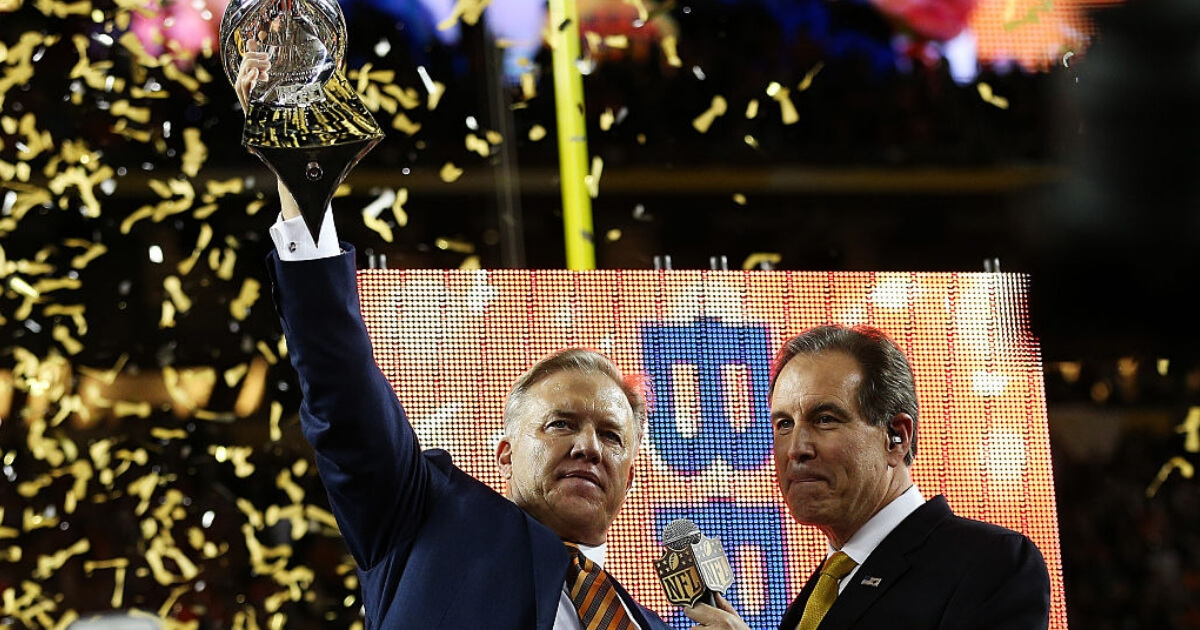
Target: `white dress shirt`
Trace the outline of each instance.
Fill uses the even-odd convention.
[[[857,562],[856,566],[838,583],[839,595],[851,581],[858,569],[889,533],[913,512],[924,504],[925,500],[915,484],[878,512],[861,527],[840,549]],[[827,557],[837,550],[830,547],[827,552]]]
[[[327,208],[320,230],[319,243],[314,241],[302,217],[298,216],[284,221],[281,214],[277,220],[268,230],[280,259],[284,261],[294,261],[309,260],[337,256],[341,251],[332,215],[331,208]]]

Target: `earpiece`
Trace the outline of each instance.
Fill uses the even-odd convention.
[[[892,437],[891,435],[891,442],[895,444],[899,444],[903,441],[901,437],[897,435],[893,435]]]
[[[889,440],[892,444],[898,444],[902,443],[902,438],[898,435],[896,431],[893,427],[889,426],[887,429],[890,437]]]

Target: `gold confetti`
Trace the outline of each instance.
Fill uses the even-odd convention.
[[[270,406],[269,431],[269,440],[276,442],[282,439],[282,432],[280,426],[280,421],[282,417],[283,407],[281,403],[273,400]]]
[[[605,46],[615,49],[627,49],[629,46],[629,41],[626,35],[619,34],[604,36],[603,42]]]
[[[222,252],[222,256],[219,267],[215,270],[218,278],[228,281],[232,279],[237,255],[233,248],[225,248]]]
[[[1194,453],[1200,453],[1200,407],[1194,406],[1189,409],[1189,411],[1185,421],[1176,427],[1176,432],[1185,435],[1184,451]]]
[[[110,569],[114,570],[114,591],[110,603],[114,609],[120,609],[123,604],[123,598],[125,575],[130,561],[126,558],[115,558],[108,560],[88,560],[83,563],[85,574],[90,577],[92,573],[98,570],[105,570]]]
[[[745,114],[745,119],[753,119],[757,117],[759,108],[759,101],[756,99],[752,99],[748,102]]]
[[[664,35],[661,40],[661,48],[667,60],[668,65],[675,67],[682,67],[682,62],[678,55],[677,48],[677,41],[675,36],[671,35]]]
[[[118,418],[133,416],[144,418],[148,418],[152,412],[152,405],[147,402],[116,401],[113,406],[113,414]]]
[[[182,289],[182,284],[179,278],[175,276],[169,276],[163,280],[163,289],[167,292],[171,302],[179,312],[184,313],[190,310],[192,303]]]
[[[462,22],[469,25],[474,25],[478,20],[483,11],[490,2],[490,0],[457,0],[450,15],[437,25],[439,30],[447,30],[453,27],[457,21],[461,18]]]
[[[440,170],[439,175],[443,182],[450,183],[454,182],[463,174],[463,170],[458,168],[451,162],[446,162]]]
[[[782,259],[780,254],[776,253],[767,253],[760,252],[750,254],[742,263],[742,270],[749,270],[759,268],[765,263],[773,266],[779,263]]]
[[[480,258],[476,255],[472,255],[465,258],[458,268],[461,270],[478,270],[482,268]]]
[[[84,538],[77,541],[70,546],[60,550],[51,555],[40,555],[37,560],[37,567],[32,576],[39,579],[47,579],[68,561],[71,557],[81,555],[89,551],[91,547],[88,539]]]
[[[589,174],[584,177],[584,182],[590,197],[594,199],[598,197],[600,181],[603,169],[603,160],[598,156],[593,156],[591,163],[591,169]]]
[[[809,88],[817,74],[824,68],[824,62],[817,62],[805,75],[797,87],[798,91],[803,92]]]
[[[393,242],[393,233],[391,227],[387,222],[371,212],[370,207],[364,209],[362,214],[364,225],[378,233],[383,240],[389,243]]]
[[[391,207],[393,215],[399,227],[405,227],[408,222],[408,216],[403,206],[408,200],[408,192],[407,188],[401,188],[396,192],[396,197]]]
[[[544,138],[547,134],[547,130],[541,124],[535,124],[530,129],[528,136],[529,140],[536,142]]]
[[[168,429],[160,427],[151,427],[151,436],[160,440],[186,439],[188,435],[187,432],[182,429]]]
[[[438,249],[460,253],[469,254],[474,253],[475,248],[471,243],[460,239],[436,238],[435,245]]]
[[[196,177],[208,156],[207,145],[201,140],[201,131],[193,126],[183,130],[183,136],[185,143],[185,151],[181,157],[183,173],[191,177]]]
[[[756,138],[748,134],[744,136],[743,141],[749,146],[755,149],[759,148],[759,144]]]
[[[240,321],[244,320],[248,315],[251,308],[260,296],[260,282],[254,278],[246,277],[243,282],[242,287],[238,295],[230,304],[231,315],[236,319]]]
[[[402,111],[394,117],[391,124],[392,127],[404,133],[409,136],[414,136],[421,128],[421,124],[412,122]]]
[[[488,142],[472,134],[467,134],[465,141],[466,149],[472,151],[485,158],[489,156],[491,152],[491,147]]]
[[[771,97],[780,104],[781,112],[781,117],[783,124],[788,125],[793,124],[799,120],[799,116],[795,107],[790,98],[790,91],[786,88],[780,86],[771,93]]]
[[[272,365],[276,364],[278,360],[275,354],[264,340],[259,340],[256,344],[256,348],[265,359]]]
[[[536,83],[536,78],[532,72],[525,72],[520,75],[519,83],[521,88],[521,95],[522,99],[527,101],[537,96]]]
[[[740,193],[736,193],[731,197],[735,203],[740,206],[745,206],[747,202],[745,195]]]
[[[443,83],[434,81],[432,84],[432,88],[429,92],[427,107],[428,110],[432,111],[436,109],[442,96],[446,92],[446,87]]]
[[[1153,498],[1163,483],[1168,479],[1172,472],[1178,470],[1185,479],[1191,479],[1194,475],[1194,465],[1184,458],[1176,455],[1166,462],[1160,469],[1155,478],[1147,489],[1146,494],[1147,498]]]
[[[622,236],[622,232],[619,228],[614,228],[607,231],[605,237],[607,242],[615,242],[619,240]]]
[[[606,108],[600,117],[600,126],[601,130],[606,131],[610,130],[615,120],[615,116],[611,108]]]
[[[95,243],[87,245],[87,250],[83,253],[74,257],[70,263],[72,268],[77,269],[83,269],[93,260],[107,252],[107,247],[101,243]]]
[[[706,133],[717,117],[721,116],[726,112],[727,106],[726,100],[722,96],[718,95],[713,97],[710,107],[693,121],[693,127],[701,133]]]
[[[83,344],[72,337],[70,332],[65,325],[55,325],[52,334],[53,338],[60,343],[67,353],[73,355],[77,354],[83,350]]]
[[[1008,100],[1005,98],[994,94],[991,85],[985,82],[978,82],[977,89],[980,96],[984,101],[1000,109],[1007,109],[1009,105]]]

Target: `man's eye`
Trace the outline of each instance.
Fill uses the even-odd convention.
[[[838,422],[838,418],[834,416],[826,414],[822,414],[815,418],[814,423],[819,426],[826,426],[834,424]]]
[[[559,419],[557,420],[553,420],[546,424],[546,428],[553,429],[557,429],[566,428],[569,426],[566,420]]]
[[[789,418],[780,418],[775,421],[775,429],[778,431],[782,431],[791,429],[794,425],[794,421]]]
[[[607,431],[602,434],[604,438],[609,441],[620,445],[623,441],[620,434],[616,432],[612,431]]]

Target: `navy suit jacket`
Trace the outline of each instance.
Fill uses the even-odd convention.
[[[273,251],[268,265],[273,281],[273,295],[302,391],[301,422],[344,540],[358,565],[368,629],[462,630],[472,628],[495,630],[551,630],[565,581],[568,553],[558,536],[491,488],[458,469],[444,450],[422,451],[393,388],[377,366],[359,306],[354,250],[344,243],[342,256],[299,262],[281,262]],[[642,630],[667,629],[659,617],[638,604],[617,585]]]
[[[1028,630],[1049,627],[1050,585],[1044,558],[1034,543],[1021,533],[987,523],[954,515],[943,496],[936,496],[911,514],[886,536],[844,587],[820,625],[818,630],[837,630],[893,628],[908,630]],[[813,575],[779,624],[781,630],[795,630],[816,580]]]

